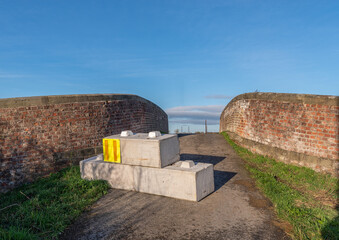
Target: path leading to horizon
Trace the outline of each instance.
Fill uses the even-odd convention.
[[[193,202],[136,192],[113,189],[93,205],[88,211],[84,213],[66,230],[60,239],[276,239],[290,239],[280,227],[279,223],[275,217],[271,203],[258,191],[243,164],[243,160],[239,158],[229,144],[218,134],[197,134],[180,137],[181,160],[192,160],[214,164],[214,174],[216,191],[199,202]]]

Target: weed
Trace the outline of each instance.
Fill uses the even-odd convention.
[[[28,184],[5,194],[0,194],[0,239],[57,239],[60,233],[84,210],[103,195],[107,193],[108,185],[105,181],[89,181],[81,179],[79,167],[74,166],[53,174],[46,178],[42,178],[31,184]]]
[[[255,180],[257,185],[261,190],[272,202],[278,217],[290,223],[293,227],[293,237],[296,239],[339,239],[338,196],[338,180],[328,174],[324,174],[318,173],[308,168],[295,166],[276,161],[270,158],[255,154],[244,148],[239,146],[233,142],[224,131],[222,134],[230,145],[232,146],[240,157],[245,160],[247,168]]]

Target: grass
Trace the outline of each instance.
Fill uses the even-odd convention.
[[[337,179],[329,175],[318,173],[308,168],[295,166],[282,163],[270,158],[255,154],[244,148],[239,146],[233,142],[224,131],[222,134],[230,145],[232,146],[240,157],[245,160],[247,168],[255,180],[257,185],[260,189],[273,203],[277,216],[284,221],[288,222],[293,228],[291,235],[295,239],[339,239],[338,196],[339,189]]]
[[[31,184],[28,184],[5,194],[0,194],[0,239],[58,239],[58,237],[72,221],[83,211],[102,196],[107,193],[108,185],[105,181],[89,181],[81,179],[79,167],[74,166],[51,175],[46,178],[42,178]]]

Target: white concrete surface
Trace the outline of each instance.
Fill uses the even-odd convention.
[[[185,160],[187,161],[180,161],[179,164],[180,162],[180,167],[183,168],[190,168],[194,166],[195,166],[195,165],[194,161],[190,160]]]
[[[111,162],[105,162],[96,157],[93,157],[80,162],[81,176],[82,178],[91,180],[94,179],[100,179],[107,180],[113,189],[114,188],[139,191],[141,192],[159,195],[193,201],[200,201],[200,200],[214,191],[214,182],[213,165],[211,164],[199,163],[189,168],[184,168],[180,167],[182,163],[178,162],[170,166],[163,168],[157,168],[110,163]]]
[[[130,190],[135,190],[134,183],[134,170],[133,166],[118,164],[103,161],[103,159],[100,159],[101,157],[96,156],[91,158],[80,161],[80,165],[81,177],[84,179],[92,180],[96,180],[100,179],[103,180],[107,180],[110,185],[114,188]]]
[[[153,132],[149,132],[148,137],[151,138],[155,138],[161,136],[161,135],[160,131],[151,131]]]
[[[179,141],[177,135],[169,134],[165,134],[154,138],[150,138],[147,133],[140,133],[125,137],[119,135],[113,135],[104,138],[107,139],[120,139],[121,153],[121,163],[129,165],[144,166],[162,168],[171,164],[172,164],[180,159],[179,152]]]
[[[120,135],[122,137],[132,136],[133,134],[133,132],[129,130],[125,131],[122,131]]]

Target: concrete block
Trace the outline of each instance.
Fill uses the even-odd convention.
[[[214,191],[214,186],[213,165],[211,164],[199,163],[189,168],[181,168],[181,161],[164,168],[156,168],[118,164],[103,161],[100,157],[93,157],[80,162],[81,176],[85,179],[100,179],[107,180],[111,187],[121,189],[131,190],[181,199],[193,201],[200,201],[200,200]]]
[[[113,188],[129,190],[135,190],[134,183],[134,170],[133,166],[119,164],[107,162],[103,161],[102,153],[101,155],[80,161],[80,166],[81,176],[83,179],[94,180],[106,180],[110,185]]]
[[[186,168],[190,168],[196,165],[195,164],[192,160],[185,160],[187,161],[182,161],[178,162],[180,163],[180,166],[177,167]]]
[[[137,191],[159,195],[175,198],[193,201],[199,201],[214,191],[214,178],[213,165],[211,164],[199,163],[190,168],[183,168],[175,164],[162,169],[156,168],[139,167],[135,169],[134,178],[135,176],[135,190]]]
[[[151,138],[155,138],[161,136],[161,135],[160,131],[151,131],[153,132],[149,132],[148,137]]]
[[[122,131],[120,135],[121,137],[125,137],[133,135],[133,132],[128,130],[126,131]]]
[[[179,150],[179,141],[177,135],[165,134],[154,138],[150,138],[147,133],[139,133],[130,136],[124,137],[119,136],[121,135],[114,135],[104,138],[107,139],[120,139],[120,145],[121,163],[129,165],[144,166],[162,168],[171,164],[172,164],[180,159]]]

